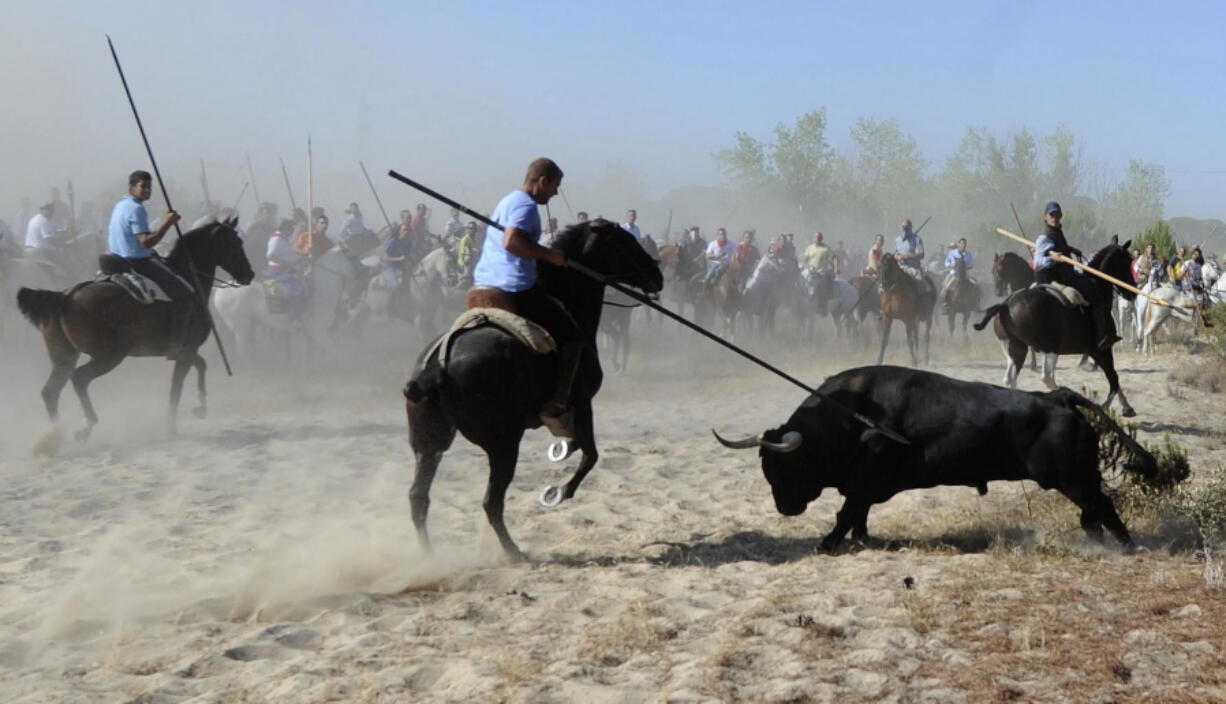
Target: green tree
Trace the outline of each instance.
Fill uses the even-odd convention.
[[[1140,232],[1163,220],[1164,203],[1170,192],[1170,186],[1162,166],[1131,159],[1125,177],[1102,198],[1105,220],[1110,230],[1120,232]]]
[[[825,137],[826,112],[823,108],[800,115],[792,125],[780,123],[774,128],[774,142],[764,142],[746,133],[738,132],[733,147],[714,153],[714,158],[729,180],[746,190],[763,190],[779,195],[788,206],[806,214],[806,220],[811,222],[818,208],[828,204],[833,184],[833,154]]]

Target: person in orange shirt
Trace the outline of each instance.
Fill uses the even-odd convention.
[[[326,216],[320,215],[316,218],[314,233],[303,232],[299,234],[293,246],[294,250],[301,254],[309,254],[312,259],[317,258],[332,248],[334,244],[326,234],[329,222]]]

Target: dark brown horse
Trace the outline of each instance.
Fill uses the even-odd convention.
[[[964,341],[969,341],[967,328],[970,314],[981,311],[982,291],[976,283],[970,279],[964,258],[959,258],[955,260],[953,273],[954,277],[946,292],[946,313],[950,335],[954,335],[955,327],[955,320],[960,313],[962,316],[962,329]]]
[[[1029,347],[1045,354],[1043,380],[1049,388],[1056,388],[1055,371],[1057,356],[1063,354],[1087,354],[1101,368],[1109,383],[1109,393],[1103,404],[1105,409],[1118,394],[1123,416],[1130,417],[1136,415],[1120,386],[1112,349],[1100,350],[1097,345],[1089,312],[1083,307],[1066,306],[1054,295],[1042,287],[1025,289],[1013,294],[1005,301],[988,308],[983,319],[973,327],[981,331],[990,320],[1007,358],[1005,385],[1015,387]],[[1122,245],[1110,244],[1097,252],[1089,263],[1091,267],[1126,282],[1130,274],[1129,241]],[[1097,296],[1102,305],[1110,305],[1113,285],[1096,277],[1086,274],[1086,283],[1096,289]],[[1136,293],[1120,288],[1118,293],[1128,300],[1134,300]]]
[[[419,358],[405,391],[410,443],[416,458],[416,473],[410,492],[412,517],[422,549],[430,549],[426,523],[430,503],[429,492],[443,454],[451,446],[457,431],[487,453],[490,473],[484,504],[485,513],[507,556],[517,560],[525,558],[508,533],[503,517],[505,494],[515,472],[524,430],[541,426],[540,409],[556,386],[556,354],[537,354],[509,334],[495,327],[480,327],[453,338],[449,358],[441,362],[437,353]],[[614,223],[599,219],[569,227],[554,239],[552,248],[565,252],[569,258],[614,279],[652,294],[660,290],[664,281],[657,264],[627,232]],[[601,319],[605,285],[569,269],[540,263],[539,286],[566,306],[595,354],[597,330]],[[575,385],[573,444],[582,452],[582,459],[570,481],[559,491],[548,488],[540,500],[550,506],[571,498],[598,459],[591,401],[603,381],[598,362],[583,368]]]
[[[159,301],[148,305],[137,301],[118,284],[108,281],[80,283],[67,292],[24,288],[17,293],[18,306],[27,319],[41,330],[53,368],[41,394],[52,422],[58,419],[58,400],[64,386],[71,380],[85,414],[87,425],[75,434],[77,440],[84,443],[98,419],[88,393],[88,385],[96,378],[110,372],[127,356],[164,356],[168,351],[171,305]],[[204,291],[197,293],[207,302],[218,266],[241,284],[250,283],[254,276],[233,220],[222,223],[214,222],[189,232],[178,240],[166,262],[180,276],[190,282],[193,278],[189,262],[194,265]],[[192,367],[197,368],[200,405],[193,411],[198,418],[206,413],[205,362],[197,350],[208,338],[211,327],[206,313],[196,313],[189,327],[183,353],[175,360],[170,393],[169,416],[172,431],[185,376]],[[75,366],[82,352],[92,359],[79,367]]]
[[[876,276],[866,276],[862,275],[851,278],[849,282],[857,291],[858,299],[856,304],[848,315],[854,316],[859,338],[865,345],[871,336],[870,329],[862,323],[870,316],[879,318],[881,313],[881,297],[878,282]]]
[[[882,363],[888,342],[890,330],[894,320],[901,320],[905,326],[908,346],[914,367],[919,365],[919,326],[923,325],[924,364],[929,361],[930,329],[937,296],[936,287],[928,276],[924,275],[922,281],[905,272],[893,257],[884,256],[879,270],[881,317],[881,340],[877,365]]]
[[[1027,288],[1034,283],[1034,272],[1024,258],[1012,252],[1007,252],[1003,254],[995,254],[992,271],[993,279],[996,295],[1002,298],[1011,293]]]

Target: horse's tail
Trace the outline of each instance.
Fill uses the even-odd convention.
[[[1060,387],[1049,394],[1070,409],[1086,411],[1111,433],[1115,435],[1127,453],[1130,459],[1124,463],[1124,469],[1138,476],[1141,481],[1150,486],[1166,489],[1183,480],[1186,476],[1163,476],[1153,455],[1138,442],[1098,405],[1080,394],[1065,387]]]
[[[443,353],[439,350],[440,342],[437,338],[425,350],[415,366],[415,370],[412,376],[403,389],[403,394],[408,401],[418,404],[426,402],[437,397],[437,393],[443,382],[446,370],[440,358]]]
[[[1007,305],[1003,303],[999,303],[989,307],[985,310],[983,319],[979,322],[972,325],[976,331],[982,331],[992,319],[1001,314],[1002,320],[1006,318],[1008,309]]]
[[[30,323],[41,329],[58,321],[60,316],[65,309],[70,299],[64,292],[41,289],[22,288],[18,291],[17,302],[19,310]]]

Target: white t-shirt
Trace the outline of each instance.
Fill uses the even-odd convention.
[[[637,225],[626,223],[621,224],[621,228],[625,230],[634,236],[636,240],[641,241],[642,237],[640,230]]]
[[[25,241],[25,247],[30,248],[40,248],[46,244],[48,239],[52,237],[55,233],[55,228],[51,221],[40,212],[29,220]]]
[[[706,250],[706,254],[714,257],[711,261],[721,263],[728,263],[734,250],[734,246],[730,240],[721,247],[717,238],[709,243]]]
[[[291,244],[283,234],[279,233],[275,233],[268,241],[266,255],[269,265],[274,267],[291,266],[297,262],[300,258],[299,253],[294,250]]]

